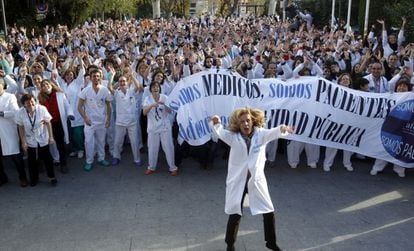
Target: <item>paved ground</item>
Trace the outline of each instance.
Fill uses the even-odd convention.
[[[142,250],[224,250],[224,233],[227,217],[223,212],[226,168],[226,162],[220,158],[216,158],[214,167],[204,171],[191,157],[184,160],[178,177],[170,177],[165,162],[161,157],[159,169],[153,176],[144,176],[144,169],[132,168],[131,157],[129,152],[118,167],[96,167],[89,173],[82,170],[82,160],[70,159],[70,174],[58,174],[59,184],[54,188],[49,186],[45,179],[35,188],[19,188],[16,173],[10,166],[6,169],[10,179],[9,183],[0,188],[0,250],[113,250],[117,251]],[[285,250],[411,250],[414,246],[414,170],[407,172],[407,178],[400,178],[388,168],[378,176],[369,176],[370,162],[354,161],[355,171],[351,173],[336,165],[330,173],[323,172],[321,168],[309,169],[303,165],[294,170],[289,168],[283,156],[278,154],[279,161],[269,164],[266,170],[270,192],[277,211],[277,225],[278,243]],[[252,216],[246,207],[237,242],[237,250],[257,251],[264,250],[262,219],[258,216]]]

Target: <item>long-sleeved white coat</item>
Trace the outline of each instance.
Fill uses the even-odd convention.
[[[242,215],[241,208],[241,202],[248,174],[249,171],[251,175],[247,185],[249,197],[250,208],[252,215],[268,213],[274,211],[274,209],[268,189],[267,183],[264,172],[264,168],[266,159],[265,154],[266,144],[271,141],[276,139],[281,136],[280,126],[272,129],[254,128],[254,133],[251,139],[251,144],[249,149],[240,133],[234,133],[223,128],[221,124],[212,126],[213,133],[231,147],[228,164],[228,172],[226,181],[225,214],[237,214]]]
[[[69,135],[67,123],[68,116],[74,116],[74,113],[67,99],[65,94],[62,92],[57,92],[56,95],[61,122],[63,128],[64,134],[64,140],[66,144],[69,144]]]
[[[18,134],[17,125],[14,120],[15,115],[19,109],[18,107],[17,100],[14,94],[4,92],[0,97],[0,111],[4,111],[4,117],[0,117],[0,138],[3,155],[6,156],[20,153],[19,142],[19,138]]]

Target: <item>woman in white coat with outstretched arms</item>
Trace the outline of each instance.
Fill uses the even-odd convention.
[[[267,182],[264,173],[264,168],[266,159],[265,152],[267,143],[289,133],[293,133],[293,128],[283,125],[270,129],[263,128],[265,124],[265,119],[263,111],[257,109],[247,108],[241,108],[233,111],[229,123],[228,128],[225,130],[221,124],[219,116],[216,115],[212,117],[212,133],[231,147],[228,164],[228,172],[226,182],[225,213],[229,215],[225,240],[227,244],[227,250],[233,250],[242,213],[243,201],[246,193],[249,193],[249,202],[252,215],[263,214],[266,247],[272,250],[280,250],[276,243],[275,222],[274,209],[268,189]]]

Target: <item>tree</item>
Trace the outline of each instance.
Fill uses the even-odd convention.
[[[190,4],[190,0],[161,0],[161,10],[167,18],[173,15],[181,17],[190,15],[189,14]]]
[[[392,26],[400,28],[401,24],[401,17],[406,16],[408,22],[406,35],[409,40],[414,39],[414,8],[411,0],[374,0],[376,1],[370,0],[369,25],[376,24],[376,19],[385,19],[388,29]],[[295,1],[299,9],[309,8],[314,18],[314,24],[320,28],[325,25],[328,25],[331,17],[332,0],[323,0],[319,1],[311,0],[303,0],[299,1]],[[353,0],[351,9],[352,11],[352,17],[357,17],[351,19],[351,26],[359,28],[360,33],[362,33],[364,28],[365,10],[366,0]],[[335,17],[342,19],[346,19],[346,15],[348,7],[348,0],[336,0]],[[377,33],[379,32],[380,28],[376,28]]]
[[[137,5],[137,11],[136,16],[139,18],[152,18],[152,0],[138,0]]]
[[[414,7],[411,0],[406,0],[404,1],[388,1],[385,5],[385,9],[388,10],[388,14],[383,16],[387,17],[386,21],[387,21],[389,27],[393,26],[399,28],[401,25],[401,17],[404,16],[407,18],[408,25],[404,28],[406,28],[406,33],[407,41],[414,41]]]
[[[220,3],[219,14],[223,16],[228,16],[236,13],[237,10],[239,6],[240,1],[238,0],[222,0]]]
[[[160,4],[161,9],[164,11],[166,17],[170,17],[174,12],[175,8],[177,5],[177,1],[175,0],[162,0]]]

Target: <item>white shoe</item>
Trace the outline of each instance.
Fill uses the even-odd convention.
[[[71,152],[70,154],[69,152],[69,157],[76,157],[77,156],[77,152]]]
[[[317,164],[316,163],[312,163],[308,165],[309,167],[313,169],[317,168]]]
[[[297,164],[292,164],[289,166],[293,169],[296,169],[297,168]]]
[[[376,170],[372,170],[371,169],[370,174],[374,176],[378,174],[378,171]]]
[[[405,176],[405,169],[403,168],[398,168],[394,167],[393,170],[399,177],[404,178]]]
[[[80,160],[81,159],[84,157],[84,152],[82,151],[78,151],[77,156]]]
[[[349,170],[350,172],[354,170],[352,166],[350,165],[346,165],[344,166],[348,172]]]
[[[330,171],[330,167],[328,166],[323,166],[323,170],[326,172],[329,172]]]

